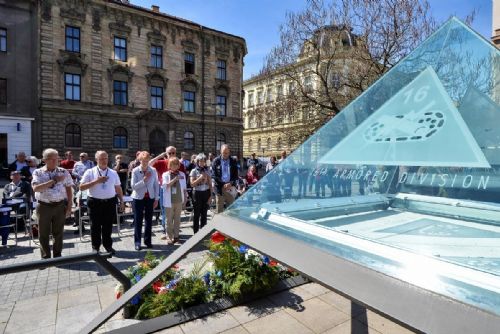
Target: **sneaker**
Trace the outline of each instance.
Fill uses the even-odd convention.
[[[115,252],[114,248],[109,248],[111,249],[107,249],[105,250],[113,256],[116,254],[116,250]]]

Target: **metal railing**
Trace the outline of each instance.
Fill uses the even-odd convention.
[[[131,282],[123,273],[110,263],[107,259],[113,256],[111,253],[105,253],[91,252],[81,254],[71,255],[55,258],[13,264],[4,266],[0,266],[0,275],[4,275],[26,271],[41,269],[62,265],[66,265],[83,262],[94,261],[123,285],[125,291],[131,288]]]

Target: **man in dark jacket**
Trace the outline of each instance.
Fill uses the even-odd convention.
[[[16,160],[9,165],[9,167],[8,167],[10,172],[15,171],[19,171],[24,167],[28,165],[26,161],[26,156],[25,152],[19,152],[16,156]]]
[[[221,155],[220,155],[214,159],[211,166],[213,178],[215,182],[216,192],[217,213],[224,211],[224,204],[230,205],[235,200],[236,194],[236,183],[238,179],[238,165],[236,160],[230,156],[230,150],[229,145],[225,144],[221,146]]]

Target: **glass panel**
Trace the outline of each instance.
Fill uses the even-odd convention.
[[[320,129],[235,202],[225,213],[249,223],[266,227],[362,265],[500,315],[500,126],[500,51],[453,17],[449,21]],[[258,138],[257,150],[268,143]],[[288,93],[295,88],[289,85]],[[261,102],[259,92],[256,101]]]
[[[73,99],[72,88],[72,86],[70,85],[66,85],[65,89],[65,93],[66,99]]]

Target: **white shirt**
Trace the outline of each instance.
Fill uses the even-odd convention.
[[[93,167],[94,167],[93,162],[89,160],[87,160],[84,162],[80,161],[76,162],[73,168],[73,176],[77,177],[78,179],[82,177],[85,171]]]
[[[45,183],[52,179],[56,176],[60,175],[64,175],[64,180],[55,184],[53,187],[48,188],[41,192],[35,192],[35,198],[40,201],[48,203],[53,202],[58,202],[67,199],[66,187],[71,187],[73,184],[72,178],[67,170],[61,168],[57,168],[51,172],[47,170],[46,166],[35,170],[32,175],[32,185],[40,184]]]
[[[115,186],[119,186],[121,185],[119,177],[116,171],[109,168],[102,170],[97,166],[92,168],[85,171],[83,175],[81,180],[81,184],[90,182],[96,180],[100,176],[108,176],[108,180],[104,183],[97,184],[88,189],[89,193],[89,196],[98,199],[109,199],[115,197],[117,193],[116,192]]]
[[[24,167],[28,165],[27,164],[26,162],[22,162],[16,161],[16,170],[19,171]]]

